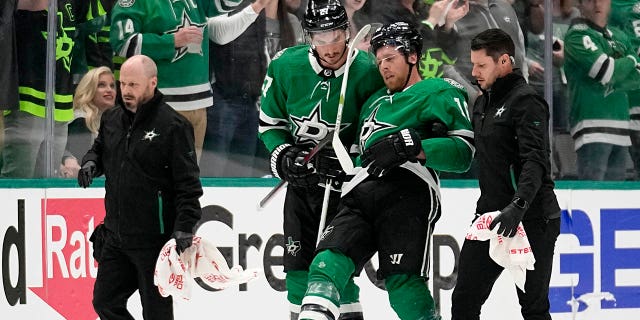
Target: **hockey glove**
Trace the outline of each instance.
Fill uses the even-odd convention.
[[[364,150],[362,157],[362,167],[368,167],[367,171],[371,175],[380,177],[387,173],[390,169],[397,167],[407,161],[413,162],[417,161],[416,156],[422,151],[421,141],[420,137],[415,130],[408,128],[383,138]]]
[[[314,161],[314,166],[319,177],[321,183],[323,183],[330,179],[333,187],[339,189],[346,176],[333,149],[329,147],[325,147],[318,152],[315,156]]]
[[[272,167],[272,172],[275,165],[275,172],[276,176],[288,182],[290,185],[298,187],[312,187],[318,185],[320,178],[316,173],[312,165],[308,163],[304,164],[304,158],[309,152],[308,148],[298,146],[282,145],[274,150],[271,157]]]
[[[506,237],[513,237],[516,235],[519,223],[520,223],[526,211],[526,206],[519,207],[513,202],[508,205],[494,218],[489,227],[492,231],[499,222],[500,226],[498,228],[497,233],[502,235]]]
[[[193,234],[188,232],[179,231],[175,231],[172,237],[175,239],[176,243],[176,250],[178,254],[182,253],[188,248],[192,245],[193,239]]]
[[[78,183],[80,187],[86,188],[90,186],[94,177],[96,176],[97,170],[97,166],[95,162],[91,160],[90,160],[86,162],[85,162],[80,170],[79,169],[78,176]]]

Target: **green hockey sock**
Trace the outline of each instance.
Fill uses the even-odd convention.
[[[359,293],[360,289],[355,283],[353,277],[351,277],[347,283],[341,294],[340,301],[341,305],[359,302]]]
[[[435,320],[440,319],[435,309],[435,304],[425,279],[416,275],[399,274],[389,276],[385,279],[385,283],[388,293],[391,306],[401,320]]]
[[[297,270],[299,271],[288,271],[286,274],[286,280],[287,298],[290,304],[297,306],[301,306],[303,298],[307,289],[308,273],[307,271]]]
[[[324,250],[317,254],[311,264],[309,272],[309,283],[331,283],[334,288],[341,294],[349,281],[355,269],[355,266],[350,258],[339,252],[331,250]],[[333,300],[340,297],[332,297],[330,293],[324,294],[321,292],[309,292],[308,290],[307,295],[321,296],[330,300],[337,305],[339,305],[339,300]]]

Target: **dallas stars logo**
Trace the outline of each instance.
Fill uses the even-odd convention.
[[[194,23],[188,15],[186,11],[183,11],[182,19],[180,24],[174,29],[167,32],[167,34],[172,34],[177,32],[181,29],[192,26],[195,26],[202,29],[205,25],[205,23]],[[176,61],[183,57],[188,51],[188,45],[183,47],[177,48],[172,62]],[[200,54],[202,54],[201,47],[200,49]]]
[[[375,133],[387,129],[397,127],[391,124],[379,121],[376,118],[380,108],[381,104],[379,102],[372,113],[364,120],[359,139],[360,145],[361,150],[363,150],[367,140]],[[385,98],[388,99],[388,97]]]
[[[286,245],[287,253],[293,255],[291,256],[296,256],[296,255],[301,249],[300,241],[293,241],[292,237],[288,237],[288,241]]]
[[[155,134],[155,129],[150,130],[152,131],[145,131],[145,135],[144,136],[141,140],[149,140],[150,142],[156,137],[160,135],[156,133]]]
[[[502,105],[496,112],[494,116],[494,118],[501,117],[504,111],[506,110],[505,105]]]
[[[296,139],[296,143],[301,144],[312,142],[314,144],[321,140],[331,131],[335,130],[335,124],[323,120],[321,116],[322,101],[319,101],[315,106],[311,113],[308,116],[296,117],[292,115],[291,120],[293,124],[296,128],[294,132],[294,135]],[[351,124],[349,123],[341,123],[340,131]]]

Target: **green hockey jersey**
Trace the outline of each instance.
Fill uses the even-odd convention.
[[[616,28],[600,28],[587,20],[581,18],[574,20],[565,37],[565,62],[564,66],[567,77],[571,104],[570,123],[576,151],[585,143],[606,143],[624,146],[630,145],[629,131],[629,107],[626,91],[636,89],[640,86],[640,72],[637,68],[637,59],[625,34]]]
[[[640,57],[640,0],[612,0],[610,19],[610,25],[614,26],[625,32],[629,39],[633,49]],[[638,90],[630,91],[628,93],[630,108],[630,116],[631,122],[629,127],[633,130],[640,130],[640,87]]]
[[[153,59],[158,69],[158,89],[164,94],[166,102],[175,109],[182,111],[200,109],[213,105],[213,97],[209,79],[209,41],[206,18],[230,11],[242,1],[240,0],[192,0],[170,1],[142,0],[119,0],[114,7],[111,17],[110,43],[116,55],[128,57],[138,54],[146,55]],[[175,49],[174,34],[187,26],[194,26],[203,29],[203,43],[195,48],[183,47]]]
[[[259,133],[260,138],[270,152],[283,143],[314,145],[334,129],[342,81],[346,65],[335,71],[322,68],[311,51],[309,45],[301,45],[281,50],[274,58],[268,68],[262,88]],[[351,145],[355,140],[358,116],[362,105],[368,97],[384,85],[373,59],[368,53],[359,50],[350,68],[339,135],[344,145]]]
[[[422,137],[422,147],[426,156],[425,166],[438,171],[461,172],[468,170],[474,153],[473,140],[473,132],[468,113],[466,92],[460,84],[450,79],[433,78],[423,80],[400,92],[389,94],[386,88],[380,90],[366,101],[360,116],[359,135],[359,149],[362,151],[378,140],[406,128],[413,128]],[[435,121],[441,122],[447,126],[447,137],[429,137],[429,124]],[[356,166],[361,164],[359,156],[356,160]]]
[[[635,51],[637,55],[640,55],[640,0],[612,0],[611,8],[611,12],[609,20],[609,24],[614,27],[616,27],[626,33],[629,38],[631,46]]]
[[[46,117],[45,103],[47,24],[47,11],[26,11],[18,10],[15,17],[19,78],[19,109],[39,117]],[[78,24],[105,15],[108,7],[108,1],[87,0],[58,0],[56,44],[56,72],[54,100],[55,104],[54,119],[63,122],[74,120],[72,107],[74,87],[71,70],[72,58],[71,53],[75,43],[73,38]]]

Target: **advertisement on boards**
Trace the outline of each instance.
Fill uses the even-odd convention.
[[[2,246],[0,257],[3,296],[0,300],[0,314],[15,319],[97,319],[91,303],[93,286],[98,266],[92,256],[91,233],[104,217],[103,188],[24,188],[20,189],[0,189],[0,239]],[[551,312],[554,320],[604,319],[635,320],[640,312],[640,190],[580,190],[560,189],[556,191],[563,212],[561,234],[557,242],[550,290]],[[232,187],[206,187],[201,202],[203,214],[196,233],[214,243],[223,254],[230,265],[260,270],[259,279],[218,292],[195,282],[191,301],[174,301],[175,319],[288,319],[282,256],[295,245],[284,241],[282,233],[283,191],[265,208],[259,211],[256,204],[271,189],[267,187]],[[479,191],[474,188],[443,188],[442,193],[443,211],[434,233],[432,253],[430,288],[444,319],[450,319],[451,296],[457,274],[456,264],[465,234],[470,225]],[[361,286],[361,301],[367,319],[398,319],[390,308],[385,292],[376,278],[377,260],[375,256],[356,281]],[[505,271],[496,284],[482,311],[482,319],[521,319],[513,280]],[[136,319],[142,319],[139,298],[135,293],[129,301],[129,309]]]

